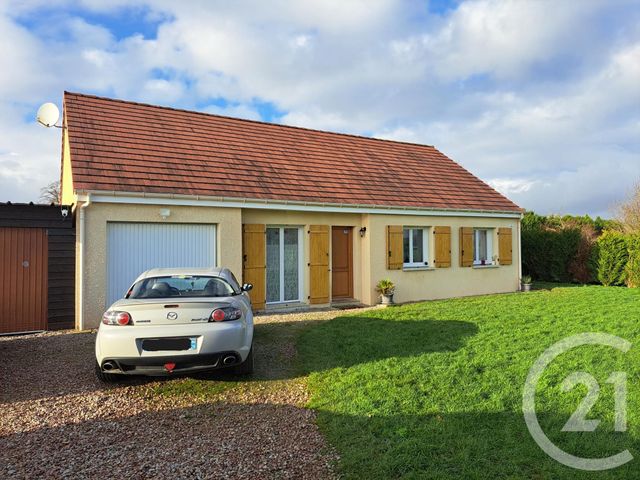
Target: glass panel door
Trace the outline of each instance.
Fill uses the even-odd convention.
[[[267,228],[266,243],[266,273],[267,283],[266,287],[267,293],[267,302],[276,302],[280,301],[280,265],[281,261],[280,256],[280,228]]]
[[[300,229],[295,227],[267,227],[267,234],[266,270],[267,282],[267,303],[273,303],[300,300],[300,279],[299,275],[300,243]]]
[[[284,256],[283,260],[284,282],[284,301],[299,300],[299,264],[298,257],[299,253],[298,238],[298,228],[284,228]]]

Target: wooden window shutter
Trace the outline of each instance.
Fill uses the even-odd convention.
[[[389,225],[387,228],[387,270],[401,270],[403,266],[403,226]]]
[[[309,242],[310,250],[309,255],[310,261],[308,265],[310,269],[310,289],[309,302],[312,304],[318,304],[329,303],[329,241],[330,225],[310,225],[309,230]]]
[[[469,227],[460,227],[460,267],[470,267],[473,265],[474,257],[474,232],[473,228]]]
[[[500,265],[512,265],[512,228],[498,228],[499,250],[499,261]]]
[[[249,292],[254,310],[261,310],[265,308],[266,298],[266,225],[262,224],[243,224],[243,231],[242,247],[243,251],[243,271],[242,273],[243,283],[249,283],[253,284],[253,289]]]
[[[433,228],[435,243],[435,258],[434,263],[436,268],[446,268],[451,266],[451,227],[447,226],[438,226]]]

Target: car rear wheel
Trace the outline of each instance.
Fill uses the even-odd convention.
[[[104,383],[112,383],[118,380],[118,375],[109,373],[103,372],[97,362],[96,361],[95,368],[96,375],[98,379],[99,380]]]
[[[253,374],[254,370],[253,347],[252,347],[247,357],[243,363],[234,367],[233,372],[237,375],[248,375]]]

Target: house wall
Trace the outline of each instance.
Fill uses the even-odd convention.
[[[363,216],[359,214],[308,212],[303,212],[276,210],[244,209],[242,213],[242,223],[249,224],[265,224],[269,226],[298,226],[303,227],[303,271],[302,298],[305,303],[309,293],[309,287],[310,283],[309,270],[306,266],[309,262],[309,236],[307,232],[309,225],[323,225],[353,227],[353,294],[355,299],[361,299],[370,288],[364,267],[368,264],[367,257],[363,257],[363,240],[358,233],[363,223]],[[331,291],[331,284],[328,290]]]
[[[369,291],[364,292],[362,299],[364,303],[375,303],[377,299],[375,285],[380,279],[389,278],[396,284],[395,302],[403,302],[516,291],[519,287],[519,247],[518,227],[519,219],[486,217],[444,217],[392,215],[377,215],[371,214],[363,221],[367,226],[367,233],[365,251],[371,260],[365,283],[369,285]],[[451,267],[423,270],[387,270],[386,225],[421,226],[427,227],[451,226]],[[492,267],[461,267],[459,256],[459,227],[494,228],[511,227],[513,236],[511,265]],[[497,229],[492,242],[494,254],[498,254]],[[431,237],[428,246],[432,260],[434,243]]]
[[[218,266],[226,266],[239,275],[242,270],[241,233],[241,209],[234,208],[176,206],[97,203],[91,203],[85,210],[85,240],[86,244],[84,263],[84,304],[83,308],[84,320],[84,328],[96,328],[106,308],[107,276],[107,222],[192,223],[208,223],[217,225],[217,248],[216,257]],[[161,208],[169,208],[172,214],[166,220],[162,220],[158,213]],[[80,257],[80,244],[78,231],[77,244],[77,256]],[[79,287],[83,279],[76,275],[76,286]],[[76,301],[76,314],[80,312],[81,305]]]
[[[107,221],[186,223],[212,223],[217,225],[217,264],[231,268],[240,279],[242,271],[242,224],[263,224],[275,226],[298,226],[303,228],[303,272],[302,298],[305,303],[309,294],[309,237],[307,233],[310,224],[353,227],[353,297],[365,304],[375,304],[379,299],[374,287],[379,279],[390,278],[396,285],[395,302],[403,302],[516,291],[519,286],[519,252],[518,219],[486,217],[428,216],[309,212],[276,210],[112,203],[91,203],[85,210],[85,227],[86,243],[84,277],[84,328],[96,328],[106,307],[107,275]],[[451,267],[425,270],[387,270],[386,229],[388,225],[421,226],[451,226]],[[459,267],[459,227],[493,228],[511,227],[513,232],[513,260],[511,265],[491,268]],[[160,208],[170,208],[171,216],[163,221],[159,215]],[[493,251],[498,254],[497,230],[494,230]],[[434,241],[429,238],[429,259],[433,258]],[[362,239],[358,233],[361,227],[366,227],[366,234]],[[76,287],[83,280],[77,274]],[[78,234],[77,249],[79,257],[80,244]],[[76,314],[81,306],[76,303]]]
[[[64,205],[72,205],[76,204],[76,196],[73,187],[71,163],[69,137],[67,128],[63,132],[63,153],[62,158],[61,181],[61,203]]]

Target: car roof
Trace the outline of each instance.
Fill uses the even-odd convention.
[[[225,278],[229,277],[231,273],[227,267],[209,267],[201,268],[181,267],[179,268],[157,268],[148,270],[139,275],[135,282],[137,282],[146,278],[168,276],[181,275],[198,276],[196,275],[207,276],[216,276]]]

